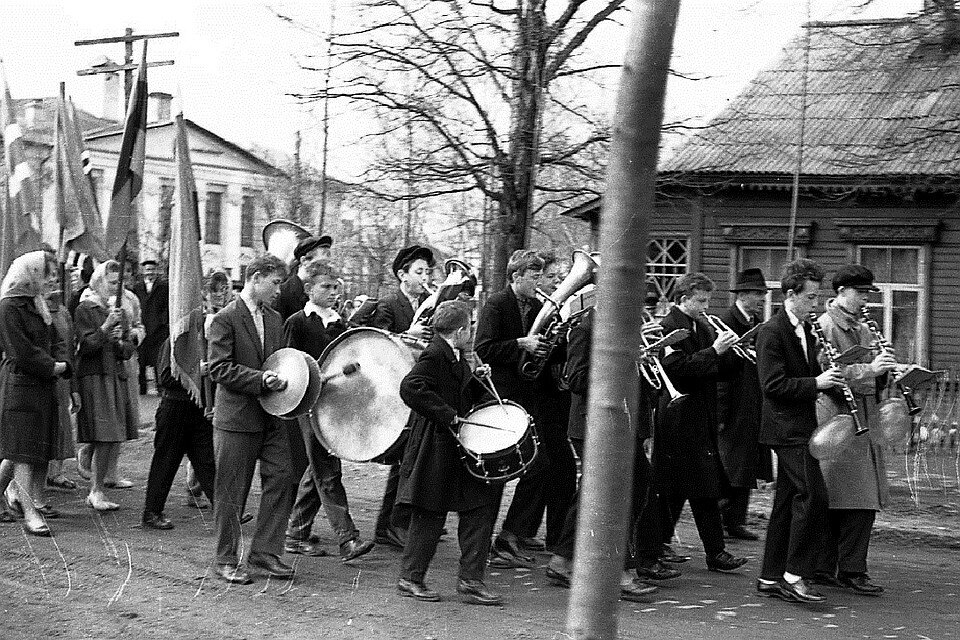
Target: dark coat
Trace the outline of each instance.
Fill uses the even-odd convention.
[[[410,433],[400,470],[400,481],[397,504],[410,505],[437,512],[464,511],[499,502],[503,485],[495,484],[489,485],[469,474],[461,459],[457,443],[450,430],[455,416],[465,416],[483,395],[482,386],[474,380],[470,367],[463,356],[457,360],[451,347],[440,336],[435,336],[407,376],[401,381],[400,396],[413,412],[410,419]]]
[[[251,313],[243,299],[239,296],[215,315],[208,334],[209,374],[212,381],[217,384],[215,409],[213,423],[215,427],[226,431],[263,432],[273,418],[264,411],[257,398],[267,390],[263,384],[263,363],[271,354],[282,346],[282,326],[279,314],[267,306],[263,306],[264,345],[262,345]]]
[[[4,351],[0,369],[0,457],[6,457],[16,462],[46,463],[54,452],[55,437],[59,429],[59,415],[57,411],[56,377],[53,372],[56,361],[68,361],[65,344],[53,326],[45,324],[31,297],[13,297],[0,300],[0,347]],[[64,377],[71,375],[69,365]]]
[[[283,322],[298,311],[302,310],[309,298],[305,292],[303,282],[297,274],[293,273],[281,284],[279,296],[276,303],[276,309],[279,313]]]
[[[758,444],[762,398],[756,364],[744,361],[739,373],[730,380],[718,382],[718,440],[720,456],[729,482],[734,487],[754,487],[757,479],[772,480],[772,464],[769,448]],[[741,336],[758,324],[756,320],[749,321],[735,304],[717,314],[734,332]]]
[[[668,350],[661,360],[666,373],[677,389],[689,397],[668,408],[670,398],[667,393],[661,396],[655,435],[653,459],[657,480],[663,488],[677,487],[689,498],[719,498],[726,482],[719,456],[717,437],[717,381],[735,376],[740,368],[739,358],[730,351],[720,355],[711,347],[717,335],[704,320],[691,318],[674,306],[661,322],[665,333],[678,329],[688,329],[691,335]]]
[[[517,344],[517,339],[526,336],[517,298],[509,285],[501,291],[491,295],[480,312],[475,337],[475,350],[478,357],[485,363],[491,365],[493,381],[501,396],[516,401],[533,414],[531,406],[535,389],[534,383],[523,379],[519,374],[519,365],[523,351]],[[532,300],[528,321],[532,323],[542,305],[538,300]]]
[[[136,349],[133,341],[129,339],[113,342],[101,329],[109,314],[108,309],[90,301],[84,301],[78,306],[74,318],[77,346],[76,377],[81,378],[92,375],[115,377],[122,380],[128,380],[127,369],[124,363],[135,353]]]
[[[150,366],[156,366],[160,347],[169,335],[169,285],[166,279],[158,277],[148,294],[144,281],[140,280],[135,284],[132,290],[139,300],[141,308],[141,317],[145,332],[145,337],[139,348],[139,353],[143,363]]]
[[[806,445],[817,426],[816,407],[817,391],[815,378],[822,372],[817,360],[813,335],[807,329],[807,357],[805,358],[800,341],[785,310],[781,308],[773,317],[762,326],[757,336],[757,350],[758,370],[763,398],[759,442],[773,447]]]
[[[303,351],[315,359],[318,359],[326,347],[337,337],[348,329],[342,320],[335,321],[328,326],[324,326],[322,320],[314,314],[308,316],[301,310],[292,315],[285,321],[283,329],[283,345]]]
[[[374,313],[367,325],[395,333],[406,332],[410,327],[414,318],[415,310],[408,299],[399,288],[384,296],[377,301]],[[424,294],[419,297],[418,304],[422,304],[429,294]]]

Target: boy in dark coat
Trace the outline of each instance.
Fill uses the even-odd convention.
[[[433,317],[434,337],[410,372],[401,382],[400,396],[414,412],[411,416],[411,432],[401,467],[397,504],[410,510],[410,523],[397,587],[400,594],[426,601],[440,601],[440,595],[425,585],[424,578],[434,554],[448,511],[457,511],[459,516],[458,535],[461,552],[458,591],[469,604],[500,605],[503,599],[485,586],[483,579],[496,514],[503,485],[485,483],[469,474],[462,462],[453,432],[483,392],[481,386],[474,380],[464,354],[471,340],[469,308],[461,302],[449,301],[439,305]]]

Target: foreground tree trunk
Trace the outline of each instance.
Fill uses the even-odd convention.
[[[602,265],[599,284],[600,294],[592,353],[586,449],[572,588],[567,624],[570,637],[581,639],[616,638],[620,577],[627,534],[631,500],[624,500],[623,488],[632,486],[632,465],[636,425],[631,423],[629,412],[636,412],[638,387],[635,359],[640,340],[648,220],[653,214],[655,179],[666,82],[679,0],[638,0],[634,9],[634,24],[619,91],[606,193],[600,219]]]

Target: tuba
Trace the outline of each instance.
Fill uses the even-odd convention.
[[[473,298],[477,283],[477,278],[471,266],[464,261],[454,258],[449,258],[444,263],[445,280],[434,290],[430,294],[416,310],[411,325],[419,323],[428,323],[434,312],[440,303],[451,300],[456,300],[461,292]]]
[[[294,262],[294,252],[299,242],[312,234],[297,223],[284,219],[275,219],[265,225],[262,232],[262,241],[267,252],[281,259],[289,267]]]
[[[526,380],[535,380],[542,372],[550,356],[568,327],[578,318],[580,314],[572,315],[565,321],[559,321],[559,312],[565,301],[591,281],[599,268],[599,264],[594,255],[581,250],[574,250],[572,258],[573,264],[569,273],[557,287],[551,297],[538,290],[538,295],[543,301],[543,306],[532,324],[528,333],[528,338],[542,333],[547,345],[545,352],[539,356],[523,351],[519,365],[519,375]]]

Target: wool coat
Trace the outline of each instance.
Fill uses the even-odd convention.
[[[450,429],[456,416],[464,417],[483,396],[482,386],[474,379],[469,365],[462,354],[458,360],[449,344],[436,334],[400,387],[400,396],[412,410],[410,421],[410,434],[401,465],[397,504],[414,506],[436,512],[465,511],[500,501],[502,485],[485,483],[469,474],[461,459],[458,445]]]

